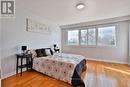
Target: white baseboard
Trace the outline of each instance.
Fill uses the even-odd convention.
[[[129,64],[127,62],[117,61],[107,60],[103,59],[99,59],[91,58],[86,58],[89,60],[101,61],[105,62],[114,63],[125,64]]]
[[[6,74],[1,75],[1,79],[4,79],[16,74],[16,71],[11,72]]]
[[[3,79],[7,78],[16,74],[16,71],[15,71],[1,75],[1,79]],[[24,67],[23,72],[27,70],[25,69]]]

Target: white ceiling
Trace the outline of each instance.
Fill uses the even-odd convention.
[[[86,4],[86,8],[84,10],[80,11],[75,9],[75,4],[76,4],[78,0],[19,0],[18,3],[25,8],[42,17],[47,18],[54,22],[58,24],[66,24],[82,22],[90,21],[95,20],[110,18],[115,17],[129,15],[130,13],[130,0],[84,0],[82,1]]]

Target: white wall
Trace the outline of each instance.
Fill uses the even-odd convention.
[[[117,47],[93,47],[77,46],[69,46],[65,45],[65,39],[63,39],[67,37],[66,36],[65,31],[67,34],[66,29],[62,29],[62,51],[68,53],[74,53],[84,55],[86,58],[91,59],[103,61],[105,61],[119,63],[123,63],[127,64],[128,62],[128,27],[129,29],[128,21],[122,21],[124,22],[119,22],[115,23],[118,24],[117,35]],[[72,26],[76,25],[75,26],[78,24],[74,24]],[[97,22],[99,21],[96,22],[98,23],[101,21]]]
[[[51,30],[52,28],[51,37],[51,43],[56,44],[57,44],[60,49],[61,47],[61,28],[60,30],[59,25],[54,25],[56,24],[52,25]]]
[[[1,58],[2,64],[2,76],[5,77],[9,75],[14,74],[14,73],[16,69],[16,58],[15,54],[20,52],[20,46],[23,45],[27,45],[29,49],[41,48],[46,47],[52,47],[53,43],[60,43],[60,40],[58,40],[55,42],[55,39],[57,39],[61,39],[56,35],[57,37],[55,38],[55,35],[51,35],[53,34],[51,33],[54,32],[57,33],[57,32],[53,24],[47,19],[43,17],[41,17],[37,14],[33,13],[29,10],[25,9],[20,5],[19,0],[18,1],[16,0],[16,14],[15,18],[8,18],[2,19],[2,60]],[[51,31],[49,34],[39,33],[27,32],[26,29],[26,18],[30,18],[34,20],[39,21],[39,22],[47,24],[51,30],[52,32]]]

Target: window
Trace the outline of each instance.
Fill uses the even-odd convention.
[[[84,30],[81,30],[80,44],[83,45],[96,45],[96,29],[88,29]]]
[[[86,28],[83,29],[81,28],[77,30],[69,30],[68,33],[68,37],[67,44],[70,45],[80,45],[95,46],[116,46],[116,26],[115,26],[111,25],[113,26],[103,27],[105,26],[101,27],[97,26],[93,28],[88,28],[84,29]]]
[[[111,26],[109,27],[104,27],[98,28],[98,45],[101,46],[116,46],[116,26]]]
[[[68,31],[68,45],[78,45],[79,43],[79,30],[70,30],[72,31]]]
[[[88,45],[96,45],[96,29],[88,29]]]
[[[81,37],[80,44],[83,45],[87,45],[87,38],[88,34],[87,36],[87,30],[81,30],[81,35],[80,39]]]

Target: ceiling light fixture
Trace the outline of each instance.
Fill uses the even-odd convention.
[[[85,8],[85,4],[83,3],[78,3],[77,5],[76,3],[76,8],[80,10],[84,8]]]

